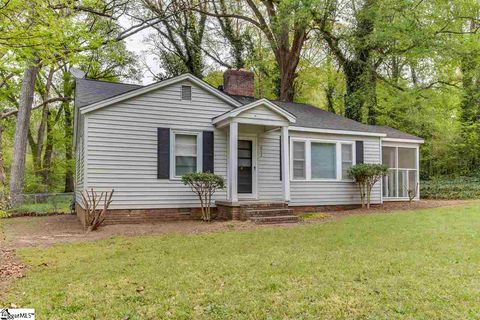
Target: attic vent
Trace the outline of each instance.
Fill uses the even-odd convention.
[[[191,101],[192,95],[191,90],[191,86],[182,86],[181,99],[182,100],[186,100]]]

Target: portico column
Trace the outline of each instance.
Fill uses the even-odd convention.
[[[283,192],[284,200],[286,201],[290,201],[290,172],[289,155],[288,132],[288,127],[284,125],[281,129],[281,143],[282,147],[281,151],[282,171]]]
[[[238,192],[237,188],[238,184],[237,185],[238,177],[238,167],[237,163],[238,159],[237,155],[238,149],[238,123],[231,122],[229,126],[229,153],[228,157],[229,169],[228,179],[229,195],[229,200],[232,202],[238,202]]]

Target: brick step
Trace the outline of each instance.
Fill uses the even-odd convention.
[[[293,209],[281,208],[276,208],[272,209],[253,209],[245,210],[244,212],[245,216],[249,217],[268,216],[286,216],[293,215],[294,210]]]
[[[293,223],[297,223],[298,221],[298,217],[294,215],[288,215],[284,216],[269,216],[251,217],[250,219],[253,223],[258,224],[274,224]]]
[[[245,210],[254,209],[252,210],[258,209],[288,208],[288,203],[281,201],[275,201],[261,202],[251,201],[253,202],[248,202],[240,203],[240,208]]]

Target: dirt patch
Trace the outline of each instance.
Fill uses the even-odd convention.
[[[1,232],[1,225],[0,227],[0,293],[7,287],[9,283],[16,279],[24,276],[24,271],[25,267],[19,260],[15,255],[15,253],[13,249],[7,247],[7,244]]]
[[[248,221],[217,221],[210,223],[206,223],[199,221],[180,221],[132,224],[128,224],[108,225],[100,227],[98,231],[86,233],[80,223],[75,216],[65,215],[61,216],[32,217],[12,218],[4,220],[5,230],[5,235],[8,246],[12,248],[35,247],[43,247],[58,243],[72,242],[93,241],[99,240],[116,236],[130,236],[153,235],[170,234],[174,233],[183,234],[195,234],[239,230],[249,230],[270,226],[261,226],[253,224]]]

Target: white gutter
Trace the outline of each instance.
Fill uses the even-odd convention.
[[[308,127],[300,127],[290,126],[288,130],[295,131],[307,132],[322,133],[334,134],[349,135],[370,136],[375,137],[386,137],[387,135],[383,133],[374,133],[370,132],[354,131],[343,130],[329,129],[312,128]]]

